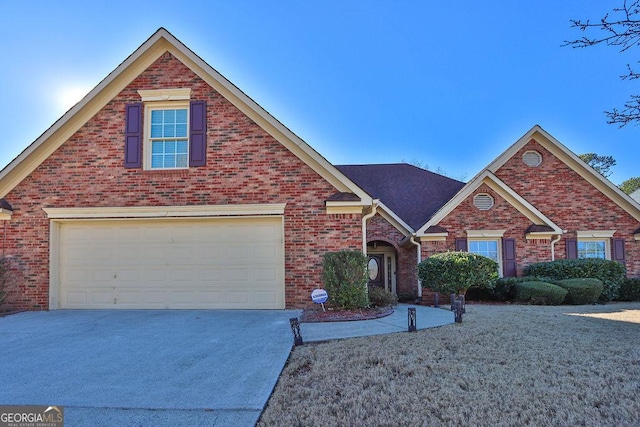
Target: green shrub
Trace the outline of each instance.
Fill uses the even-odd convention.
[[[640,278],[626,278],[621,285],[619,299],[623,301],[640,301]]]
[[[602,293],[603,285],[602,281],[598,279],[588,278],[579,278],[575,279],[570,279],[560,280],[554,283],[568,291],[566,299],[566,303],[575,305],[592,304],[598,302],[599,297]]]
[[[356,251],[327,252],[323,258],[323,281],[325,289],[328,294],[328,302],[337,308],[346,309],[354,309],[365,308],[369,305],[367,287],[368,278],[367,265],[367,258],[363,253]]]
[[[598,299],[599,302],[607,302],[616,299],[618,296],[620,287],[625,278],[626,273],[626,269],[624,265],[615,261],[600,259],[565,259],[548,262],[532,264],[525,268],[524,272],[525,276],[534,276],[547,277],[556,280],[561,280],[575,278],[593,278],[600,279],[603,284],[603,289]]]
[[[496,301],[513,301],[516,297],[516,290],[515,288],[516,284],[524,282],[533,282],[531,281],[553,283],[548,278],[533,276],[521,276],[519,277],[502,277],[495,280],[493,288],[489,289],[488,291],[490,299]]]
[[[529,302],[538,303],[543,301],[544,303],[552,305],[561,305],[569,291],[551,283],[536,281],[525,281],[515,283],[515,290],[516,300],[519,302]]]
[[[489,288],[493,286],[493,282],[497,277],[497,263],[489,258],[468,252],[446,252],[433,255],[418,264],[418,274],[423,286],[445,295],[452,293],[463,294],[471,287],[485,287]]]
[[[378,286],[369,286],[369,291],[368,296],[369,298],[370,306],[377,307],[394,306],[398,304],[398,297],[394,293],[390,292],[383,288]]]

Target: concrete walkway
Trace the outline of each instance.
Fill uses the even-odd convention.
[[[105,426],[126,425],[253,426],[259,417],[289,356],[294,341],[288,319],[302,315],[302,310],[267,311],[207,310],[59,310],[46,312],[24,312],[0,318],[0,367],[0,402],[4,405],[56,405],[65,408],[65,426]],[[407,305],[399,305],[392,315],[377,320],[301,324],[301,333],[306,343],[352,337],[402,332],[407,330]],[[416,306],[417,327],[421,329],[453,323],[453,314],[447,310]]]
[[[454,323],[454,313],[446,309],[448,305],[443,308],[437,308],[404,304],[399,304],[395,309],[393,314],[379,319],[358,321],[336,322],[302,323],[300,328],[302,337],[305,343],[347,338],[403,332],[408,331],[408,307],[416,308],[416,322],[417,330],[436,327]]]

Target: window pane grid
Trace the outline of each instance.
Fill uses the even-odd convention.
[[[187,140],[156,140],[152,142],[151,165],[152,168],[180,168],[188,166],[188,153],[187,149],[188,145]]]
[[[606,259],[606,241],[578,241],[577,245],[578,251],[578,258],[595,258]]]
[[[184,168],[188,167],[188,142],[187,137],[188,129],[187,120],[188,118],[187,109],[157,109],[151,111],[150,135],[151,145],[151,168]]]
[[[498,262],[498,245],[497,241],[486,240],[480,240],[476,241],[470,240],[468,243],[468,251],[475,254],[484,256]]]

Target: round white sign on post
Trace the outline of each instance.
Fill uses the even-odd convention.
[[[327,301],[328,297],[328,296],[327,292],[323,289],[314,289],[311,294],[311,298],[313,302],[318,304],[322,304]]]

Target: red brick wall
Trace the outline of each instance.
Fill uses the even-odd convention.
[[[449,231],[446,242],[423,242],[423,258],[439,252],[445,252],[449,250],[455,250],[455,239],[467,238],[466,230],[506,230],[502,238],[516,238],[517,269],[519,275],[527,264],[543,260],[550,261],[551,253],[550,240],[525,240],[525,230],[533,223],[507,201],[489,187],[483,183],[474,193],[469,196],[438,224]],[[488,211],[478,210],[473,204],[474,196],[481,193],[490,194],[494,200],[494,206]]]
[[[396,291],[398,295],[404,294],[417,295],[417,273],[416,269],[417,263],[417,250],[415,245],[409,245],[401,248],[398,244],[405,236],[380,215],[377,214],[367,221],[367,242],[379,241],[383,241],[392,245],[396,252],[397,261],[396,282]]]
[[[12,307],[26,309],[48,309],[49,223],[42,207],[81,207],[244,204],[249,203],[285,203],[285,295],[287,308],[310,304],[310,291],[321,283],[321,257],[324,252],[345,249],[362,249],[361,215],[327,215],[323,202],[337,190],[171,55],[166,53],[110,102],[10,193],[5,198],[16,209],[8,225],[4,250],[15,262],[24,277],[9,297]],[[150,171],[123,168],[125,103],[140,102],[137,89],[192,88],[192,100],[207,100],[207,166],[178,171]]]
[[[637,221],[560,160],[532,139],[494,174],[561,228],[568,231],[555,246],[555,259],[561,259],[566,257],[565,238],[576,238],[576,230],[616,230],[614,237],[621,237],[625,239],[628,276],[633,277],[640,276],[640,245],[634,241],[633,233],[640,225]],[[482,185],[438,224],[450,231],[446,243],[423,242],[423,258],[438,252],[455,249],[455,238],[466,238],[465,229],[506,229],[504,238],[515,238],[518,274],[531,263],[551,260],[551,242],[547,240],[525,240],[525,230],[533,223],[487,186]],[[494,207],[487,211],[481,211],[473,206],[473,197],[479,193],[487,193],[492,195],[495,201]],[[542,154],[542,164],[537,167],[526,166],[522,161],[522,155],[529,150],[535,150]]]
[[[575,238],[577,230],[616,230],[614,237],[625,238],[625,253],[627,260],[628,277],[640,277],[640,245],[634,241],[633,233],[640,225],[636,220],[606,196],[534,140],[531,140],[496,172],[496,176],[512,188],[560,227],[568,232],[556,246],[556,259],[565,258],[565,238]],[[537,150],[542,156],[542,164],[536,167],[528,167],[522,161],[522,155],[529,150]]]

